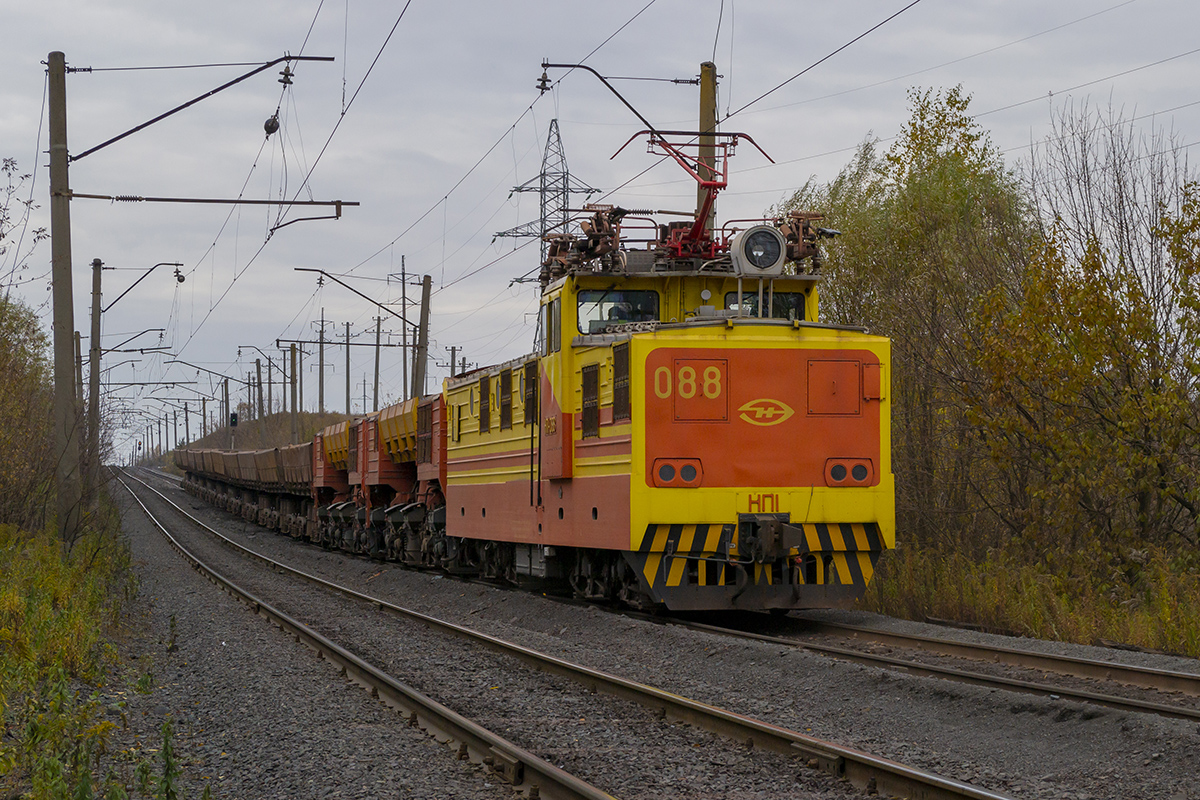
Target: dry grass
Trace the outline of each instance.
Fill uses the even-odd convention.
[[[0,794],[36,798],[90,796],[91,774],[114,726],[103,719],[95,697],[84,696],[82,687],[103,685],[111,651],[103,636],[117,624],[121,606],[135,591],[125,546],[114,536],[119,522],[111,507],[100,517],[101,526],[85,532],[68,553],[49,530],[34,535],[7,524],[0,526],[0,640]]]
[[[1124,567],[1116,567],[1117,560],[1095,549],[1071,553],[1046,553],[1036,560],[1020,554],[992,551],[978,562],[961,554],[909,547],[886,555],[864,601],[864,608],[917,621],[926,617],[953,619],[1040,638],[1091,644],[1108,640],[1200,658],[1200,572],[1196,564],[1170,558],[1167,553],[1149,549],[1127,554]]]

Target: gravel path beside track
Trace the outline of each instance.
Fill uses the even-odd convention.
[[[118,733],[115,750],[135,747],[144,754],[161,747],[160,726],[169,715],[175,728],[177,755],[184,769],[181,784],[185,798],[198,799],[204,784],[211,785],[213,798],[362,798],[403,797],[511,800],[513,793],[485,776],[481,770],[454,760],[453,753],[424,734],[404,725],[399,716],[336,674],[331,667],[189,569],[118,484],[113,493],[124,514],[123,531],[130,541],[140,584],[139,597],[130,613],[132,635],[120,644],[124,662],[153,673],[155,686],[151,694],[126,694],[128,729]],[[174,651],[168,652],[174,619]]]
[[[575,661],[791,728],[1023,798],[1144,798],[1148,800],[1200,800],[1200,728],[1192,724],[920,678],[849,664],[775,645],[732,641],[721,636],[636,621],[603,612],[561,605],[537,596],[471,585],[302,545],[208,507],[196,499],[168,491],[183,507],[265,554],[278,556],[297,566],[416,609]],[[1120,652],[1120,661],[1178,667],[1178,663],[1160,656]],[[1073,646],[1041,642],[1040,648],[1077,653]],[[902,623],[931,635],[945,635],[945,629]]]

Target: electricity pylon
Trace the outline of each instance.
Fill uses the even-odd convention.
[[[541,239],[541,259],[545,260],[547,245],[545,238],[550,233],[568,233],[570,217],[570,194],[585,194],[589,196],[598,190],[572,177],[569,172],[557,120],[552,118],[543,156],[541,174],[514,188],[511,193],[539,192],[541,217],[539,221],[525,223],[514,228],[496,233],[496,237],[514,237],[518,238],[537,237]]]

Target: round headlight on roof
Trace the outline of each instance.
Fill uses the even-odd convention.
[[[782,269],[785,258],[785,241],[783,235],[772,226],[759,225],[738,233],[731,243],[731,256],[736,274],[756,276],[772,276],[782,274]]]
[[[769,268],[777,261],[781,252],[781,247],[777,237],[773,236],[769,230],[757,230],[747,236],[743,244],[743,249],[748,261],[755,267],[761,269]]]

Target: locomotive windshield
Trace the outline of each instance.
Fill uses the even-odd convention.
[[[797,292],[776,292],[772,296],[769,317],[777,319],[799,320],[803,321],[805,317],[805,294]],[[741,312],[743,316],[752,317],[757,317],[759,300],[758,292],[743,292]],[[725,296],[725,309],[735,312],[738,308],[737,292],[728,292]],[[764,292],[764,302],[766,299],[766,292]]]
[[[631,322],[658,321],[659,296],[657,292],[652,290],[580,290],[578,294],[578,326],[581,333],[588,334],[598,332],[607,326]]]

